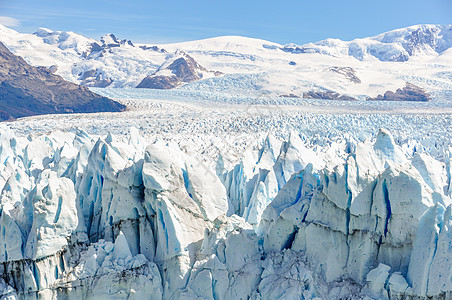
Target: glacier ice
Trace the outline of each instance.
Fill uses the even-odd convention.
[[[389,131],[382,129],[375,136],[360,142],[352,138],[311,146],[308,137],[293,131],[285,141],[270,135],[260,141],[258,148],[248,148],[237,161],[228,161],[227,154],[202,160],[195,154],[173,142],[160,139],[149,142],[133,127],[126,136],[109,135],[104,136],[90,135],[82,130],[71,132],[54,132],[21,137],[1,126],[0,143],[0,186],[1,190],[0,241],[0,294],[6,299],[44,298],[133,299],[292,299],[359,298],[398,299],[416,297],[449,298],[452,294],[451,268],[452,216],[450,150],[439,158],[413,148],[410,143],[398,144]]]

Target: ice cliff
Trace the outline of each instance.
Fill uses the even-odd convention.
[[[442,161],[429,156],[415,141],[398,146],[389,132],[381,129],[376,136],[363,142],[346,139],[311,148],[302,134],[293,132],[288,140],[280,141],[270,135],[255,148],[246,150],[237,161],[227,161],[225,154],[212,158],[189,152],[172,143],[160,141],[149,144],[133,127],[126,138],[110,135],[101,137],[91,136],[82,130],[20,137],[2,127],[0,138],[0,292],[2,299],[146,299],[308,299],[319,298],[416,299],[427,296],[437,300],[452,297],[451,151],[446,152]]]

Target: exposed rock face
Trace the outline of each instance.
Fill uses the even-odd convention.
[[[177,76],[161,76],[157,75],[155,76],[150,76],[145,78],[137,87],[138,88],[162,89],[171,89],[176,87],[179,83]]]
[[[81,85],[91,87],[99,87],[103,88],[108,86],[114,81],[110,78],[105,78],[104,74],[100,71],[96,69],[92,69],[85,72],[80,75],[79,79],[82,80]]]
[[[339,67],[333,66],[335,67],[330,67],[328,70],[342,75],[351,82],[359,84],[362,81],[356,76],[356,72],[353,68],[349,67]]]
[[[294,54],[307,53],[316,53],[316,51],[312,49],[302,46],[298,46],[294,44],[289,44],[282,47],[280,48],[282,51]]]
[[[114,112],[118,112],[124,110],[125,106],[105,97],[96,94],[84,87],[63,80],[60,76],[53,74],[51,70],[43,67],[34,67],[29,65],[20,57],[14,55],[0,42],[0,120],[43,114],[64,113]]]
[[[388,91],[383,95],[379,95],[374,98],[368,98],[368,100],[375,101],[381,101],[379,100],[388,101],[418,101],[425,102],[431,100],[430,95],[423,89],[413,84],[407,82],[405,87],[401,89],[398,89],[394,92]]]
[[[107,52],[111,53],[113,48],[127,47],[132,48],[136,47],[131,40],[124,39],[122,40],[118,39],[114,34],[110,33],[105,35],[101,37],[100,42],[93,42],[88,45],[85,51],[83,51],[82,56],[85,59],[96,59],[104,56]],[[141,45],[140,48],[145,50],[150,49],[153,47],[148,47],[144,49]],[[153,50],[158,51],[154,49],[153,49]]]
[[[140,46],[138,47],[144,50],[151,50],[163,53],[168,53],[165,49],[161,48],[160,48],[157,46],[150,46],[142,45],[144,46]]]
[[[295,94],[291,93],[290,94],[286,94],[280,95],[280,97],[287,98],[299,98],[301,97]]]
[[[119,40],[115,35],[110,33],[101,37],[102,47],[104,48],[119,47],[122,45],[128,45],[134,47],[133,43],[129,40],[123,39],[125,40]]]
[[[165,89],[171,89],[186,83],[194,82],[203,78],[206,73],[211,73],[215,76],[221,75],[221,72],[210,72],[199,64],[190,56],[181,51],[179,56],[162,65],[154,74],[143,79],[137,87],[138,88]]]
[[[336,92],[330,91],[311,91],[307,92],[303,92],[303,98],[308,99],[315,99],[334,100],[356,100],[356,99],[350,96],[344,95],[342,95]]]

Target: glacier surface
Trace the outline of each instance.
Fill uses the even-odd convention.
[[[452,169],[450,137],[441,125],[430,133],[439,139],[408,139],[426,134],[422,120],[435,117],[428,115],[349,115],[330,117],[318,113],[302,128],[293,127],[284,134],[253,134],[252,123],[237,129],[243,119],[228,121],[236,110],[197,107],[190,113],[190,102],[135,101],[137,106],[146,104],[157,110],[170,105],[169,118],[173,120],[178,104],[185,117],[181,126],[171,125],[160,116],[159,123],[149,125],[162,132],[124,128],[124,123],[110,126],[123,129],[115,134],[93,130],[96,126],[61,131],[32,125],[35,119],[42,123],[42,117],[34,117],[3,125],[0,129],[0,188],[1,192],[0,241],[0,284],[2,297],[13,299],[43,298],[130,299],[346,299],[415,299],[426,297],[441,299],[452,297],[451,262],[452,257],[451,176]],[[347,136],[345,128],[368,125],[379,118],[399,118],[414,126],[405,138],[395,124],[390,125],[395,135],[384,128],[362,137],[351,131]],[[273,114],[260,110],[256,118],[265,117],[268,132],[293,112],[277,111]],[[332,124],[336,128],[344,127],[324,139],[325,133],[308,130],[314,120]],[[224,137],[224,132],[232,133],[234,129],[246,131],[245,139]],[[50,116],[46,121],[61,125],[61,116]],[[194,121],[188,129],[193,134],[191,142],[182,129]],[[98,114],[90,119],[111,119],[110,114]],[[447,118],[436,117],[446,128],[451,124]],[[206,121],[219,131],[206,133]],[[85,115],[73,115],[80,126]],[[255,116],[246,111],[248,121]],[[218,109],[219,119],[211,115]],[[203,116],[203,108],[212,118]]]

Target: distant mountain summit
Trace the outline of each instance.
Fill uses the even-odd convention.
[[[79,113],[102,112],[116,112],[124,110],[125,106],[105,97],[95,94],[85,87],[66,81],[61,77],[52,73],[52,70],[44,67],[35,67],[31,66],[20,57],[13,54],[0,42],[0,120],[5,120],[34,115],[60,113]]]

